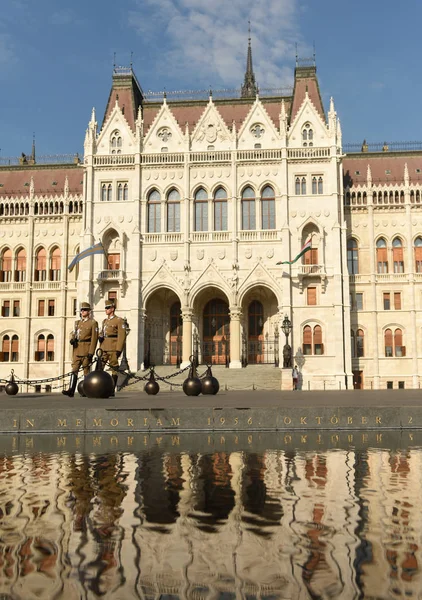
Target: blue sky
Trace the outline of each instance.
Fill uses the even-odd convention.
[[[420,123],[420,102],[422,87],[420,72],[422,4],[419,0],[406,0],[400,4],[391,0],[356,0],[347,3],[335,0],[92,0],[65,2],[58,0],[3,0],[0,24],[0,157],[15,156],[30,152],[33,131],[36,136],[38,154],[74,153],[82,150],[85,130],[94,105],[101,123],[110,88],[114,52],[117,64],[128,66],[132,50],[134,70],[144,90],[163,90],[240,87],[245,69],[248,19],[252,22],[252,43],[255,74],[260,87],[292,85],[296,42],[300,57],[311,56],[315,44],[319,82],[326,110],[332,94],[342,125],[344,142],[421,140]]]

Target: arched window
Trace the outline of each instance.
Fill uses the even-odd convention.
[[[47,341],[46,348],[47,352],[46,359],[48,361],[54,361],[54,336],[50,333],[47,337]]]
[[[317,194],[317,179],[314,175],[314,177],[312,177],[312,194]]]
[[[204,188],[201,188],[196,191],[194,199],[194,225],[195,231],[208,231],[208,200],[207,193]]]
[[[355,336],[355,334],[353,330],[352,329],[350,333],[351,337],[351,354],[352,358],[355,358],[356,356]]]
[[[386,242],[384,238],[379,238],[376,243],[377,263],[377,273],[388,273],[388,263],[387,250],[387,246]]]
[[[415,272],[418,273],[422,273],[422,237],[418,236],[415,240],[414,245],[415,268]]]
[[[60,248],[57,247],[52,250],[50,257],[50,281],[59,281],[61,277],[61,253]]]
[[[47,278],[47,256],[45,248],[40,248],[37,253],[35,259],[35,270],[34,277],[35,281],[45,281]]]
[[[9,335],[4,335],[2,341],[2,349],[0,357],[1,362],[9,362],[10,360],[10,339]]]
[[[404,271],[403,248],[401,238],[395,237],[392,244],[393,248],[393,259],[394,273],[403,273]]]
[[[214,231],[227,231],[228,224],[227,219],[227,194],[224,188],[220,187],[215,191],[214,196]]]
[[[180,232],[180,195],[177,189],[172,189],[167,196],[167,232]]]
[[[393,337],[391,329],[386,329],[384,333],[384,337],[385,355],[387,357],[392,357],[393,355]]]
[[[324,354],[324,350],[322,340],[322,330],[320,326],[316,325],[313,330],[313,340],[314,352],[312,352],[316,355],[320,355]]]
[[[3,282],[8,282],[12,281],[12,252],[10,248],[5,248],[2,253],[0,260],[0,280]]]
[[[107,184],[102,184],[101,189],[101,201],[107,201]]]
[[[15,281],[20,282],[24,282],[26,279],[26,250],[22,248],[17,252],[16,259]]]
[[[323,179],[320,175],[320,177],[318,177],[318,194],[323,194]]]
[[[300,179],[301,178],[297,177],[295,179],[295,193],[296,195],[300,195],[301,186],[300,185]]]
[[[112,134],[110,140],[110,153],[113,154],[117,154],[121,153],[122,141],[122,139],[119,131],[115,130]]]
[[[126,201],[128,200],[128,185],[126,182],[123,186],[123,200]]]
[[[312,330],[310,326],[306,325],[303,329],[303,354],[306,355],[311,355],[312,353]]]
[[[395,356],[398,357],[402,357],[406,355],[405,348],[403,344],[403,337],[402,330],[398,328],[396,328],[394,332],[394,342]]]
[[[305,195],[307,193],[306,190],[306,178],[304,177],[302,177],[301,182],[301,195]]]
[[[254,230],[256,227],[255,197],[255,191],[250,187],[246,187],[242,193],[241,207],[242,211],[242,230]]]
[[[118,183],[117,196],[117,200],[119,201],[123,201],[123,185],[122,183]]]
[[[364,332],[361,328],[357,330],[356,343],[356,354],[357,358],[364,357]]]
[[[262,190],[261,203],[261,211],[262,229],[275,229],[275,196],[273,188],[271,186],[267,186]]]
[[[347,242],[347,262],[349,275],[354,275],[359,273],[358,249],[358,245],[356,239],[350,238]]]
[[[161,231],[161,196],[158,190],[153,190],[149,193],[147,202],[148,218],[148,233],[157,233]]]
[[[110,182],[107,186],[107,201],[112,201],[112,185]]]
[[[17,335],[16,334],[12,336],[11,345],[11,361],[14,362],[18,362],[19,360],[19,339]]]
[[[46,345],[45,336],[42,334],[40,334],[37,339],[35,355],[35,361],[39,362],[45,360]]]
[[[302,140],[303,146],[307,146],[310,141],[309,146],[313,145],[312,140],[313,142],[313,131],[310,124],[306,123],[302,131]]]

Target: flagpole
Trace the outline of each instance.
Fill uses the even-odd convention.
[[[107,267],[108,265],[108,254],[100,238],[99,243],[100,243],[102,248],[103,248],[105,257],[106,257],[107,263]]]

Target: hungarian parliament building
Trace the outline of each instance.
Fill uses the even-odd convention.
[[[116,314],[127,319],[129,330],[126,352],[132,370],[162,365],[187,366],[193,355],[200,364],[220,364],[232,369],[246,369],[251,365],[273,365],[283,378],[285,335],[281,326],[286,316],[292,327],[287,342],[303,379],[303,389],[419,389],[422,379],[422,209],[421,197],[422,150],[409,144],[343,145],[341,127],[333,99],[323,106],[314,60],[296,61],[292,90],[258,90],[255,79],[249,42],[245,80],[237,93],[144,93],[131,67],[115,67],[104,117],[99,121],[94,108],[85,132],[83,157],[46,162],[33,153],[0,164],[0,279],[1,329],[0,378],[7,378],[12,370],[20,379],[42,379],[70,371],[72,349],[68,340],[82,302],[90,302],[97,322],[103,321],[105,300],[116,300]],[[67,268],[76,255],[101,241],[104,252],[82,259],[72,271]],[[309,239],[312,247],[295,261]],[[37,391],[49,391],[44,384]]]

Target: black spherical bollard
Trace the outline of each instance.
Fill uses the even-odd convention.
[[[150,377],[147,383],[146,383],[144,387],[144,391],[149,395],[156,395],[159,391],[160,387],[157,381],[155,380],[154,371],[152,368],[150,372]]]
[[[112,377],[107,372],[100,370],[94,370],[85,377],[83,384],[83,388],[85,395],[89,398],[108,398],[114,394],[114,383]]]
[[[184,381],[183,386],[183,390],[186,395],[191,396],[198,396],[201,392],[202,387],[201,384],[201,380],[197,377],[189,377]]]
[[[201,381],[197,376],[195,360],[192,356],[191,359],[191,364],[188,378],[184,381],[183,386],[183,390],[186,395],[191,396],[198,396],[201,392],[202,388]]]
[[[219,389],[219,382],[212,374],[211,366],[209,365],[206,373],[204,377],[201,382],[202,394],[207,395],[214,395],[218,393]]]
[[[81,379],[78,384],[77,386],[77,390],[80,396],[82,397],[86,397],[86,395],[84,389],[84,379]]]
[[[18,385],[16,383],[14,378],[13,371],[12,371],[10,380],[9,381],[5,388],[6,393],[9,395],[15,395],[18,393],[19,389]]]

